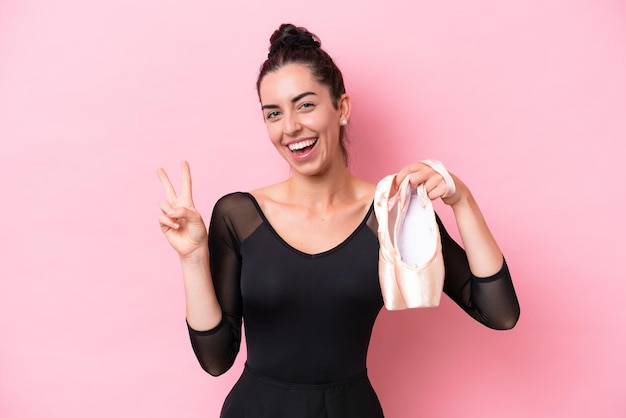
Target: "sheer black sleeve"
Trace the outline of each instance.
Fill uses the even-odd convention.
[[[519,317],[520,309],[508,267],[504,258],[501,270],[491,276],[479,278],[473,275],[470,270],[468,260],[464,249],[451,238],[438,216],[437,221],[440,231],[445,268],[444,292],[472,317],[489,328],[500,330],[510,329],[514,327]]]
[[[195,354],[202,368],[210,374],[216,376],[225,373],[232,365],[239,351],[241,340],[242,316],[242,300],[240,286],[241,259],[239,248],[241,242],[259,222],[249,198],[241,193],[234,193],[223,197],[215,204],[208,231],[211,273],[217,297],[222,310],[222,322],[212,330],[204,331],[195,330],[188,326],[192,346]]]

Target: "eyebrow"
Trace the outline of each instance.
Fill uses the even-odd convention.
[[[300,94],[291,99],[292,104],[297,102],[303,98],[309,95],[316,95],[316,93],[308,91]],[[262,106],[262,109],[274,109],[279,108],[279,106],[274,104],[268,104]]]

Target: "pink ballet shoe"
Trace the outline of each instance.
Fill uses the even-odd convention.
[[[433,207],[423,184],[412,190],[407,176],[394,196],[389,196],[395,175],[389,175],[378,183],[375,194],[374,210],[378,221],[378,233],[380,246],[379,257],[379,278],[385,306],[388,310],[439,306],[445,274],[439,231]]]

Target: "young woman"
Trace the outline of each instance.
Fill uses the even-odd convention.
[[[351,111],[351,98],[346,94],[341,72],[320,45],[319,39],[305,29],[284,23],[270,38],[271,49],[258,77],[257,88],[269,138],[291,169],[291,175],[285,181],[247,193],[237,192],[222,197],[215,205],[208,231],[193,203],[189,164],[182,163],[182,190],[178,196],[162,168],[158,172],[167,197],[161,204],[160,226],[181,259],[186,300],[186,315],[193,349],[202,367],[211,375],[220,375],[231,367],[240,348],[242,317],[246,324],[247,360],[243,374],[225,401],[221,417],[301,417],[382,418],[383,412],[366,374],[366,355],[374,322],[383,304],[378,276],[378,254],[377,221],[373,209],[375,186],[353,176],[348,169],[344,133]],[[445,265],[444,291],[472,317],[494,329],[511,329],[519,317],[519,306],[504,258],[468,188],[458,177],[451,175],[457,190],[442,200],[452,208],[464,249],[454,243],[438,219]],[[413,188],[425,183],[429,199],[442,198],[447,189],[443,177],[426,164],[415,163],[400,169],[393,185],[396,189],[408,175]]]

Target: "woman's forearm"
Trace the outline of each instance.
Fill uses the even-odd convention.
[[[473,274],[478,277],[488,277],[496,273],[501,269],[503,262],[503,255],[498,245],[490,231],[482,214],[473,196],[467,187],[455,177],[455,183],[463,189],[462,194],[458,201],[451,205],[454,213],[457,225],[468,259],[470,268]]]
[[[221,321],[222,317],[222,313],[220,305],[217,299],[210,271],[209,258],[209,254],[208,249],[204,249],[197,254],[194,254],[187,257],[181,257],[181,264],[183,276],[184,287],[186,306],[186,316],[189,326],[194,329],[200,331],[209,330],[215,328]]]

